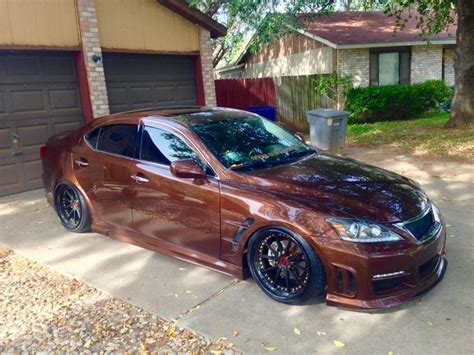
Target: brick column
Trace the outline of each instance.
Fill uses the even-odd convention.
[[[200,27],[200,50],[202,77],[204,88],[205,105],[210,106],[217,106],[214,80],[213,67],[213,54],[211,42],[210,32]]]
[[[102,55],[96,13],[95,0],[76,0],[78,12],[80,30],[82,42],[82,51],[85,69],[87,77],[88,89],[92,111],[93,118],[109,114],[109,106],[102,60],[94,62],[92,58],[94,54],[102,59]]]

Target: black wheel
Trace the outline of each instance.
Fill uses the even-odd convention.
[[[61,223],[67,230],[80,233],[90,231],[90,215],[88,211],[87,206],[80,192],[73,186],[67,183],[59,183],[55,189],[55,208]]]
[[[247,259],[249,268],[253,277],[264,292],[273,299],[286,304],[296,304],[301,303],[324,291],[326,284],[324,269],[320,260],[314,251],[304,239],[295,233],[279,228],[274,228],[258,232],[251,239],[248,246]]]

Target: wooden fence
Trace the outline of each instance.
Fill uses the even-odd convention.
[[[272,78],[263,78],[259,79],[233,79],[215,80],[217,105],[223,107],[227,107],[241,109],[252,106],[276,106],[275,88],[274,83]]]
[[[275,78],[275,83],[277,102],[278,121],[291,131],[308,132],[309,128],[306,116],[307,111],[318,108],[335,108],[335,102],[326,96],[319,95],[315,92],[314,85],[314,81],[318,75],[309,75],[307,76],[288,76],[279,78]]]
[[[292,76],[273,78],[245,79],[228,79],[215,81],[216,86],[217,106],[241,109],[251,106],[257,106],[266,105],[277,107],[278,122],[292,131],[308,132],[309,128],[306,118],[306,111],[317,108],[335,108],[335,102],[328,97],[319,95],[314,91],[314,81],[318,75],[310,75],[308,76]]]

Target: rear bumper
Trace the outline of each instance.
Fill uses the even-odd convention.
[[[361,248],[355,248],[353,252],[347,248],[336,248],[326,255],[324,262],[328,281],[327,304],[341,307],[373,310],[396,306],[406,301],[422,295],[438,284],[444,277],[447,267],[447,261],[444,256],[445,252],[446,232],[444,224],[436,236],[428,242],[420,244],[406,246],[390,252],[380,248],[368,247],[365,253],[361,253]]]

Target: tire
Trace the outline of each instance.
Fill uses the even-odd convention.
[[[247,255],[247,262],[252,276],[262,290],[270,297],[279,302],[287,304],[300,304],[324,292],[326,285],[326,278],[323,266],[318,256],[307,242],[300,236],[286,229],[280,228],[270,228],[258,232],[249,239]]]
[[[90,213],[83,197],[79,190],[69,183],[61,182],[56,187],[54,191],[54,203],[56,212],[61,223],[68,231],[79,233],[88,232],[90,231],[91,223]]]

